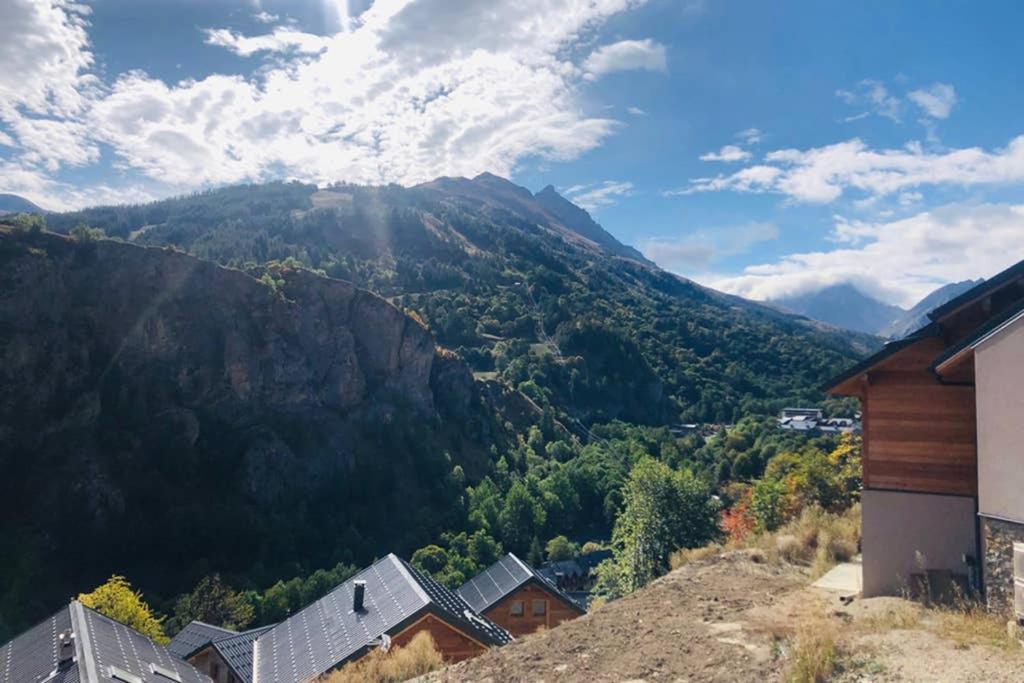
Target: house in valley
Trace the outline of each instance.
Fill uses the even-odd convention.
[[[200,671],[206,674],[215,683],[253,683],[253,647],[256,639],[274,626],[264,626],[239,633],[194,620],[174,637],[168,647],[173,654],[187,661]]]
[[[1018,616],[1024,616],[1024,415],[1024,265],[1023,261],[931,311],[928,325],[892,343],[834,380],[828,388],[830,394],[859,397],[862,404],[863,464],[863,589],[866,596],[896,593],[904,588],[960,587],[984,596],[992,611],[1014,613],[1014,585],[1017,578]],[[1014,544],[1020,553],[1014,577]]]
[[[479,655],[490,647],[504,645],[513,639],[507,631],[474,611],[461,597],[393,554],[389,554],[336,588],[328,594],[255,638],[252,653],[252,683],[304,683],[359,659],[373,650],[406,645],[419,632],[429,632],[442,656],[451,663]]]
[[[568,595],[511,552],[459,588],[458,593],[476,612],[502,627],[515,637],[535,632],[540,628],[551,628],[585,613],[585,609]]]
[[[51,683],[211,683],[210,678],[146,636],[123,624],[96,612],[76,600],[47,619],[0,647],[0,683],[27,683],[45,681]]]

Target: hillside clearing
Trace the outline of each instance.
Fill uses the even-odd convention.
[[[998,621],[980,615],[928,609],[898,598],[859,599],[844,607],[838,594],[810,587],[807,569],[789,564],[765,562],[756,551],[730,551],[689,563],[632,595],[607,604],[584,617],[425,677],[423,683],[523,681],[814,681],[1019,681],[1024,652],[992,626]]]

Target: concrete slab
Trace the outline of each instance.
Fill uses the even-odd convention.
[[[849,595],[861,593],[863,585],[861,559],[859,555],[850,562],[839,564],[816,581],[811,586],[832,592],[837,592]]]

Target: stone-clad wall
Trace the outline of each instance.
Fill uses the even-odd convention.
[[[987,605],[991,611],[1012,617],[1014,608],[1014,587],[1013,542],[1024,542],[1024,524],[1017,523],[982,517],[982,531],[984,539],[984,577]]]

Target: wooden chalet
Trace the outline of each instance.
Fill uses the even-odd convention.
[[[168,645],[168,649],[176,656],[188,662],[197,669],[210,677],[214,683],[252,683],[253,657],[254,640],[274,626],[265,626],[239,633],[194,620],[178,633]]]
[[[358,659],[374,650],[406,645],[422,630],[431,634],[438,649],[447,661],[454,662],[477,656],[491,647],[508,643],[513,639],[506,630],[478,614],[458,595],[396,556],[389,554],[309,606],[255,637],[252,643],[251,683],[306,683]]]
[[[211,683],[210,678],[166,648],[128,626],[92,610],[75,600],[48,619],[0,646],[0,683],[30,683],[44,681],[48,683]]]
[[[458,594],[477,612],[516,636],[532,633],[541,628],[551,628],[584,614],[586,610],[563,591],[513,554],[509,553],[458,589]]]
[[[1013,542],[1024,542],[1024,422],[1020,418],[1024,400],[1024,268],[1023,261],[931,311],[928,325],[889,345],[832,381],[826,391],[834,395],[857,396],[862,404],[863,464],[863,588],[865,596],[896,594],[905,589],[939,591],[959,589],[986,594],[993,609],[1008,610],[1013,592]]]

